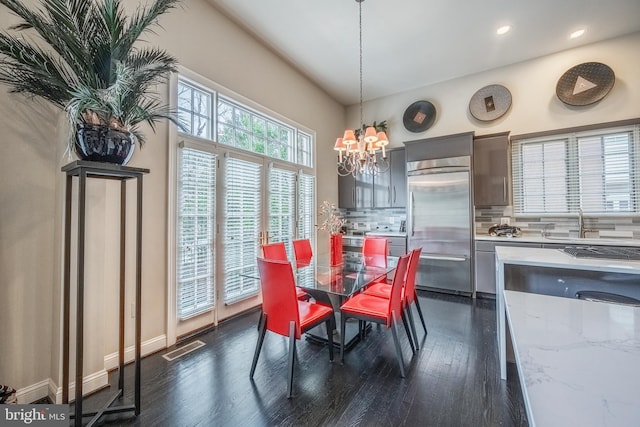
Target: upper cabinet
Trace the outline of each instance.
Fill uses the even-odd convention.
[[[394,149],[388,152],[390,165],[389,170],[374,176],[368,174],[358,175],[355,179],[353,176],[339,177],[339,207],[349,209],[364,209],[379,208],[406,207],[406,172],[405,149]]]
[[[474,204],[479,207],[488,206],[505,206],[509,205],[509,190],[510,186],[509,167],[509,132],[505,133],[479,137],[474,137],[473,148],[473,168],[474,190]]]
[[[389,170],[374,177],[373,207],[375,208],[406,207],[406,189],[407,185],[406,172],[405,148],[390,151],[389,156],[390,166]]]

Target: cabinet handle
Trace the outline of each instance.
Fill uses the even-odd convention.
[[[396,202],[396,188],[394,184],[393,189],[393,203],[395,206]]]
[[[388,197],[388,204],[391,205],[392,203],[392,195],[391,188],[389,188]]]
[[[503,177],[503,201],[506,202],[507,200],[507,178],[505,177]]]

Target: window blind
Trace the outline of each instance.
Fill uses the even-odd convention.
[[[256,258],[259,252],[259,233],[261,229],[262,219],[261,209],[262,205],[262,165],[260,164],[229,157],[226,163],[225,179],[224,258],[224,300],[225,304],[230,304],[258,294],[260,281],[242,274],[257,272],[257,265]]]
[[[298,176],[298,193],[299,197],[298,206],[298,238],[302,239],[303,238],[310,239],[313,247],[314,230],[315,188],[315,177],[304,173],[305,172],[300,172]]]
[[[269,242],[284,242],[289,254],[293,254],[293,250],[292,241],[295,236],[296,206],[296,173],[292,171],[280,169],[272,167],[269,174]]]
[[[179,319],[186,319],[214,308],[214,298],[215,222],[216,155],[191,148],[182,148],[180,152],[178,179],[178,198],[177,263],[177,311]]]
[[[640,166],[639,145],[639,126],[599,130],[540,138],[514,141],[512,147],[513,203],[514,213],[535,215],[554,214],[576,214],[581,207],[585,213],[600,214],[630,213],[638,212],[638,175],[636,171]]]

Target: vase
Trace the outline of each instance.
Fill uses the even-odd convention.
[[[331,234],[331,238],[330,243],[331,244],[330,251],[330,265],[333,266],[339,265],[343,263],[343,235],[339,233]]]
[[[135,137],[129,132],[121,131],[105,126],[86,124],[78,124],[74,148],[81,160],[109,163],[124,165],[130,160],[133,154],[135,146]]]

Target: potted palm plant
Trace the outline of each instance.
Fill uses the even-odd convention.
[[[162,49],[141,46],[139,37],[157,24],[158,17],[175,7],[180,0],[155,0],[150,6],[140,7],[130,16],[125,13],[122,0],[41,0],[38,8],[28,8],[23,0],[0,0],[0,4],[24,20],[7,31],[0,31],[0,82],[9,85],[12,92],[43,98],[64,110],[70,122],[70,141],[80,159],[124,164],[131,158],[136,140],[141,146],[146,140],[139,126],[147,122],[153,131],[158,120],[167,119],[177,123],[177,115],[152,90],[156,85],[165,81],[169,73],[175,70],[176,60]]]

